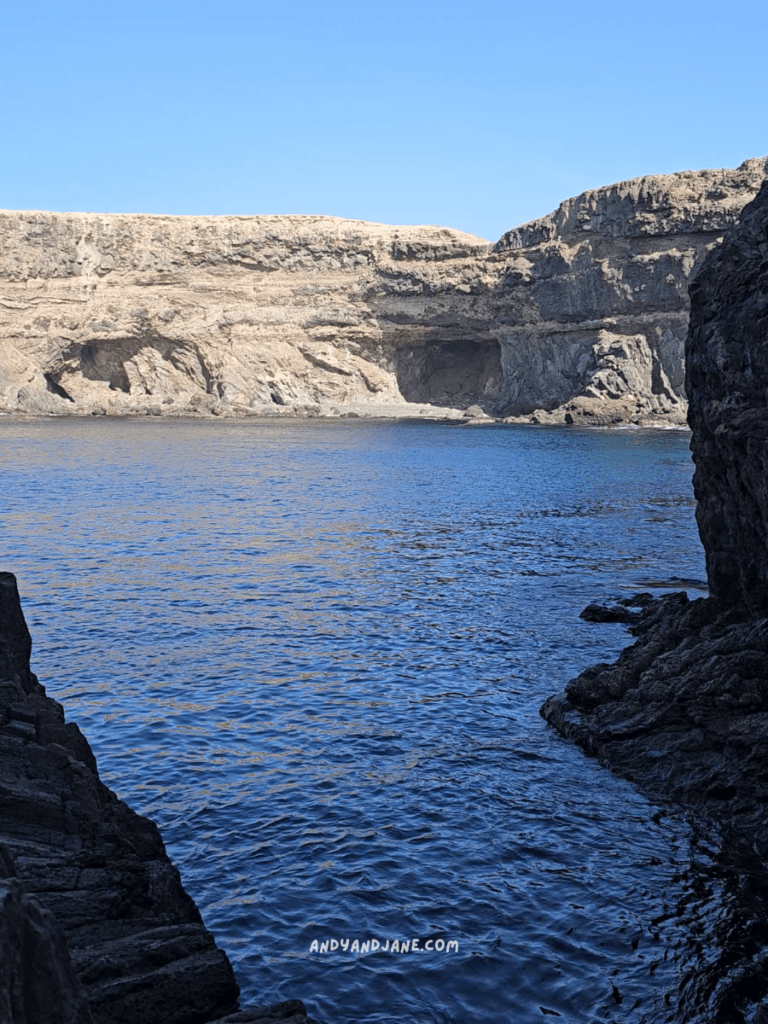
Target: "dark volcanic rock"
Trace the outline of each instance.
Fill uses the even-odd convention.
[[[611,605],[591,604],[584,608],[579,617],[589,622],[602,623],[611,622],[627,624],[633,624],[639,622],[641,618],[641,609],[646,607],[654,601],[651,593],[641,593],[632,598],[621,600]]]
[[[93,1024],[85,994],[69,957],[65,938],[58,923],[52,914],[27,895],[16,875],[11,855],[0,845],[0,1021],[8,1024]]]
[[[710,592],[715,599],[729,607],[741,605],[749,614],[768,615],[768,181],[743,215],[740,224],[707,259],[691,288],[692,309],[686,349],[690,425],[693,433],[691,446],[696,467],[694,479],[699,530],[706,553]]]
[[[156,825],[134,812],[100,781],[92,750],[75,724],[65,722],[62,706],[48,696],[30,669],[31,638],[22,612],[14,575],[0,572],[0,1024],[270,1024],[315,1024],[300,1001],[238,1009],[238,986],[226,954],[218,949],[168,857]]]
[[[251,1006],[212,1023],[213,1024],[279,1024],[318,1024],[313,1019],[307,1018],[305,1005],[299,1000],[289,1000],[281,1003],[268,1006]]]
[[[548,699],[541,711],[547,721],[616,770],[657,796],[672,798],[752,833],[768,851],[768,452],[768,182],[721,245],[709,255],[691,289],[692,311],[686,350],[687,377],[699,529],[706,553],[710,598],[689,602],[685,594],[671,594],[646,606],[632,631],[639,639],[612,665],[595,665],[567,685],[565,693]]]
[[[691,805],[711,817],[727,816],[736,823],[753,830],[768,845],[768,687],[765,680],[768,663],[768,623],[765,619],[733,622],[728,614],[717,615],[714,602],[702,599],[690,603],[684,593],[668,595],[644,610],[640,623],[631,628],[641,639],[623,652],[616,664],[592,666],[567,685],[565,694],[550,698],[541,709],[545,719],[582,747],[651,792]]]

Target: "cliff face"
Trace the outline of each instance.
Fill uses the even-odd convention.
[[[717,251],[710,254],[691,288],[692,308],[686,354],[699,529],[706,553],[710,598],[689,602],[684,593],[653,601],[645,594],[641,619],[631,630],[640,638],[612,665],[598,665],[585,671],[542,707],[544,718],[587,750],[652,792],[691,805],[716,818],[724,817],[752,830],[764,851],[768,846],[768,549],[765,538],[768,516],[766,388],[768,384],[768,182]]]
[[[706,554],[711,596],[726,607],[742,607],[754,615],[768,615],[768,372],[768,187],[764,185],[757,200],[745,211],[739,231],[731,233],[707,262],[691,287],[691,326],[686,353],[693,457],[697,467],[694,477],[698,526]]]
[[[758,190],[768,167],[767,159],[748,161],[735,171],[708,171],[644,178],[589,192],[566,202],[554,214],[506,234],[496,246],[450,229],[395,227],[321,217],[184,217],[0,212],[0,410],[50,413],[261,414],[391,413],[405,402],[459,410],[478,403],[487,413],[556,422],[607,422],[655,416],[681,421],[685,411],[683,346],[688,316],[687,283],[693,271]]]
[[[583,194],[562,204],[552,215],[505,234],[496,247],[509,261],[516,286],[500,292],[495,314],[504,355],[507,395],[514,413],[528,412],[532,404],[565,413],[566,421],[614,416],[626,420],[658,413],[682,422],[685,416],[684,347],[689,315],[688,284],[708,252],[738,220],[743,206],[754,197],[768,171],[768,159],[747,161],[735,170],[689,172],[636,179]]]

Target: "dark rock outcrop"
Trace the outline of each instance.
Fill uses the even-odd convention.
[[[565,694],[549,698],[541,712],[554,727],[616,770],[655,795],[677,800],[714,819],[724,817],[743,828],[748,828],[768,847],[768,631],[765,620],[732,621],[732,614],[717,614],[714,602],[705,599],[689,602],[684,592],[659,599],[643,611],[641,621],[630,629],[640,639],[612,665],[597,664],[567,685]]]
[[[229,962],[202,923],[198,909],[182,887],[178,872],[167,857],[157,826],[133,811],[100,782],[91,748],[74,723],[66,723],[61,705],[47,696],[29,667],[31,640],[22,614],[14,576],[5,572],[0,577],[0,837],[16,859],[18,879],[41,906],[54,914],[66,934],[72,961],[85,988],[95,1022],[148,1022],[184,1024],[211,1019],[237,1007],[238,988]]]
[[[692,308],[687,352],[688,366],[687,385],[691,395],[689,422],[693,432],[691,445],[696,468],[694,479],[699,530],[706,553],[709,585],[712,597],[725,607],[742,609],[750,615],[768,615],[768,183],[745,212],[738,230],[730,233],[708,260],[691,287]]]
[[[564,734],[654,795],[670,798],[751,832],[765,852],[768,846],[768,507],[768,182],[721,245],[709,255],[691,288],[692,310],[685,352],[699,529],[706,553],[710,598],[690,602],[684,593],[670,595],[647,605],[632,631],[640,639],[612,665],[602,664],[588,669],[542,707],[543,716]]]
[[[0,844],[0,1020],[5,1024],[94,1024],[85,994],[69,957],[65,937],[55,917],[27,895],[20,881],[15,876],[16,872],[11,855]]]
[[[0,1020],[21,1024],[45,1024],[49,1018],[34,1002],[34,991],[62,993],[57,1021],[104,1024],[196,1024],[217,1020],[289,1020],[294,1024],[307,1021],[303,1005],[297,1001],[275,1007],[238,1011],[238,986],[226,954],[217,947],[167,855],[157,826],[131,809],[100,781],[93,753],[75,723],[66,723],[61,705],[51,699],[30,669],[31,640],[21,608],[14,575],[0,572],[0,840],[7,850],[0,859],[0,876],[15,872],[17,879],[0,883],[2,961],[0,965]],[[65,936],[73,967],[88,1003],[82,1006],[66,964]],[[40,966],[48,948],[52,951],[48,974]],[[3,1016],[3,1000],[13,1007]],[[34,981],[42,970],[46,980]]]

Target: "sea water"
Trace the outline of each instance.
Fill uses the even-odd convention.
[[[611,660],[633,639],[622,625],[584,623],[577,615],[587,603],[679,588],[702,597],[703,555],[695,528],[688,435],[685,431],[568,429],[391,422],[94,420],[0,420],[2,479],[0,568],[16,573],[33,640],[33,669],[84,732],[96,753],[103,780],[138,811],[156,820],[185,884],[235,968],[245,999],[264,1003],[297,996],[326,1024],[568,1020],[630,1022],[703,1019],[731,967],[721,933],[735,921],[727,874],[718,873],[714,842],[672,808],[656,805],[549,729],[537,713],[541,702],[589,664]]]

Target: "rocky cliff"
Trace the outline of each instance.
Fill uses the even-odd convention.
[[[94,1024],[85,995],[70,959],[64,935],[53,915],[28,896],[17,878],[13,859],[7,851],[0,845],[0,1020],[5,1024]]]
[[[169,859],[156,825],[135,813],[100,781],[92,750],[74,723],[66,723],[62,707],[47,695],[29,666],[31,643],[12,574],[0,572],[0,954],[0,1020],[5,1024],[45,1024],[48,1020],[92,1024],[197,1024],[219,1020],[255,1021],[278,1020],[308,1024],[303,1005],[298,1001],[237,1012],[238,987],[225,952],[218,949]]]
[[[654,791],[694,805],[713,816],[737,817],[753,826],[768,844],[768,490],[766,468],[768,428],[768,182],[721,245],[708,256],[691,287],[692,307],[686,352],[697,518],[707,561],[710,596],[690,603],[683,593],[652,601],[649,595],[639,598],[639,621],[631,629],[641,639],[623,653],[616,664],[591,667],[543,706],[544,717],[587,749]]]
[[[752,891],[760,887],[765,901],[764,867],[768,844],[768,504],[766,445],[768,436],[768,182],[721,245],[708,256],[691,287],[692,306],[686,353],[698,524],[706,555],[710,597],[690,602],[684,592],[656,600],[641,594],[632,603],[641,610],[632,631],[639,639],[612,665],[600,664],[588,669],[542,707],[542,715],[565,735],[658,798],[670,798],[728,826],[736,836],[747,836],[754,863],[728,863],[730,873],[746,878]],[[713,1020],[768,1020],[768,957],[763,927],[759,943],[736,933],[728,938],[730,957],[741,966],[725,984],[715,979],[714,1002],[722,1011]],[[763,999],[762,1016],[746,1015],[745,1005]],[[756,905],[753,898],[744,925],[754,932]],[[625,615],[627,608],[603,615]]]
[[[495,246],[453,230],[429,227],[392,227],[324,217],[184,217],[0,212],[0,411],[38,413],[150,413],[159,415],[406,414],[454,415],[474,404],[491,415],[547,422],[682,421],[685,413],[683,344],[688,319],[688,279],[761,186],[768,159],[749,160],[735,170],[690,172],[642,178],[586,193],[563,204],[554,214],[507,233]]]
[[[768,616],[768,367],[768,194],[764,186],[757,201],[745,210],[739,231],[732,231],[705,264],[691,287],[692,308],[687,353],[687,386],[691,395],[689,421],[693,432],[691,446],[696,469],[694,477],[698,527],[706,554],[709,586],[712,597],[721,606],[755,616]]]

